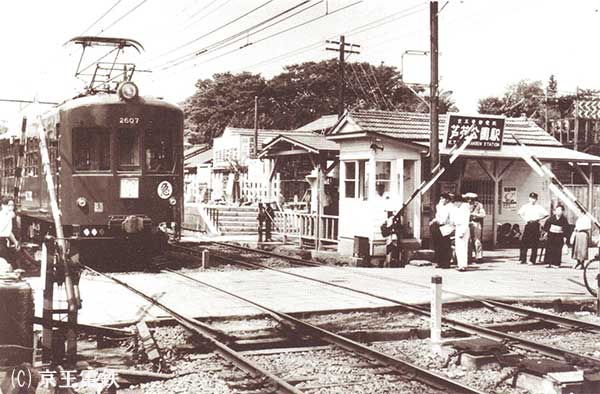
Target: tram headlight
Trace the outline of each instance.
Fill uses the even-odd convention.
[[[169,200],[169,204],[172,206],[176,205],[177,201],[175,197],[171,197]]]
[[[76,201],[77,205],[81,208],[84,208],[88,203],[86,198],[82,196],[83,197],[79,197]]]
[[[136,84],[130,81],[126,81],[126,82],[121,83],[117,89],[118,96],[125,100],[129,101],[134,99],[138,96],[139,92],[138,88]]]
[[[94,236],[98,235],[98,230],[96,228],[92,228],[91,231],[91,235]]]
[[[82,230],[84,236],[88,236],[90,235],[90,231],[89,228],[84,228],[83,231]]]

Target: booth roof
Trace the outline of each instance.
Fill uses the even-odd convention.
[[[369,110],[349,111],[343,119],[351,118],[363,131],[384,134],[394,138],[415,142],[424,142],[429,144],[430,136],[430,114]],[[560,142],[546,132],[532,121],[525,118],[506,118],[504,133],[504,144],[517,145],[511,134],[512,133],[522,142],[529,146],[563,146]],[[440,141],[445,139],[447,115],[440,115],[439,119]]]

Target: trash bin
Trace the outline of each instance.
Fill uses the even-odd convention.
[[[364,259],[366,261],[370,258],[369,248],[369,238],[361,236],[354,236],[354,249],[353,256]]]

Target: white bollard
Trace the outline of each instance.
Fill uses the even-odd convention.
[[[202,253],[202,269],[205,269],[209,267],[210,265],[210,254],[208,250],[203,250]]]
[[[437,275],[431,277],[432,288],[431,311],[431,322],[430,327],[431,337],[432,353],[435,355],[442,355],[441,342],[442,312],[442,277]]]

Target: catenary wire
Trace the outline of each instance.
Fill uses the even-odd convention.
[[[122,2],[122,0],[117,0],[113,5],[98,18],[81,33],[80,36],[84,35],[93,27],[99,22],[115,8],[118,4]]]
[[[327,14],[321,15],[285,29],[272,34],[253,42],[248,43],[245,45],[234,49],[199,63],[194,64],[194,66],[212,61],[237,51],[244,49],[249,46],[254,45],[277,36],[288,32],[295,29],[316,21],[333,14],[344,10],[348,8],[363,2],[363,0],[360,0],[332,11]],[[166,67],[161,70],[162,72],[176,66],[174,65]],[[182,63],[176,64],[178,65]]]
[[[178,50],[186,47],[230,25],[257,11],[262,8],[273,2],[275,0],[268,0],[260,5],[245,13],[216,28],[195,38],[164,53],[159,56],[160,57],[170,54]]]
[[[149,0],[142,0],[135,6],[116,20],[106,27],[99,32],[98,35],[99,35],[103,33],[109,29],[114,26],[126,17],[132,13],[148,1]]]
[[[155,67],[164,67],[172,65],[174,66],[182,63],[202,54],[220,49],[233,44],[270,28],[308,10],[321,3],[323,0],[313,4],[292,14],[287,16],[281,20],[272,23],[256,31],[251,31],[266,23],[270,22],[310,2],[312,0],[306,0],[298,4],[264,20],[250,27],[232,35],[226,38],[222,39],[203,48],[179,57]]]

